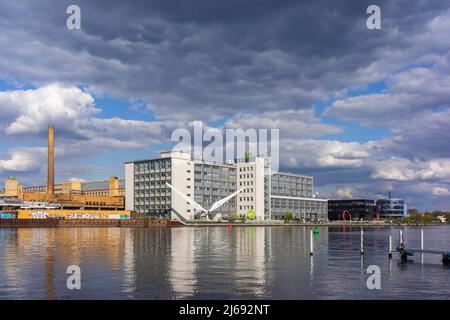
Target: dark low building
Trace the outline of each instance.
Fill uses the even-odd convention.
[[[376,208],[374,200],[364,199],[348,199],[344,200],[328,200],[328,220],[370,220],[376,218]]]

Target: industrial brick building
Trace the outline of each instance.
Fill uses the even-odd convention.
[[[124,179],[120,179],[116,177],[111,177],[110,179],[96,180],[85,181],[83,180],[70,180],[54,184],[54,194],[57,195],[63,194],[68,195],[80,195],[104,197],[108,197],[119,196],[124,197],[125,189],[124,187],[125,183]],[[23,191],[43,194],[46,193],[46,186],[44,185],[39,186],[23,187]]]
[[[75,180],[70,180],[56,185],[54,171],[55,171],[54,128],[50,125],[48,128],[48,155],[47,178],[47,184],[38,186],[24,187],[20,184],[17,178],[13,177],[6,179],[4,190],[0,190],[0,199],[6,203],[14,202],[19,206],[27,206],[32,203],[54,206],[63,209],[80,210],[121,210],[125,207],[124,194],[124,181],[116,177],[112,177],[108,180],[89,181]]]

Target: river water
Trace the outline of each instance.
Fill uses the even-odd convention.
[[[410,248],[420,248],[420,227],[364,227],[365,253],[363,260],[360,254],[360,228],[350,227],[319,227],[319,234],[314,237],[314,257],[309,256],[309,227],[271,227],[234,227],[230,231],[227,227],[127,228],[40,228],[0,229],[0,299],[285,299],[450,299],[450,267],[441,264],[441,255],[410,256],[408,263],[401,265],[399,255],[395,252],[392,260],[388,260],[388,237],[392,234],[394,247],[398,242],[400,228]],[[450,227],[446,226],[424,227],[425,248],[450,251]],[[66,272],[69,265],[80,266],[81,289],[68,290],[66,282],[69,276]],[[369,290],[366,284],[369,275],[366,269],[371,265],[379,266],[381,273],[381,289]]]

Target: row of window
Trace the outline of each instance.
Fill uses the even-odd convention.
[[[135,169],[138,170],[147,170],[152,169],[167,168],[171,168],[171,160],[169,159],[156,159],[151,161],[139,162],[135,163]]]
[[[236,191],[235,189],[229,189],[225,188],[226,186],[227,187],[229,188],[233,186],[232,184],[230,185],[226,184],[222,184],[223,187],[224,185],[224,188],[216,188],[210,187],[195,186],[194,189],[197,191],[203,191],[203,190],[207,191],[211,191],[211,188],[213,191],[222,190],[223,190],[227,192],[231,192],[232,193]],[[217,186],[216,184],[215,186]]]
[[[195,168],[197,169],[201,169],[203,171],[222,171],[235,172],[235,168],[231,167],[221,166],[217,166],[205,164],[195,164]]]
[[[287,182],[304,183],[308,183],[312,182],[312,177],[302,177],[290,175],[276,174],[275,173],[272,177],[272,181],[276,183],[276,182],[280,181],[281,182]]]
[[[288,200],[283,200],[282,202],[278,201],[280,199],[272,199],[272,204],[271,202],[272,210],[277,210],[277,208],[320,208],[322,207],[327,208],[326,204],[320,202],[302,201],[296,200],[292,200],[286,201]]]
[[[136,182],[135,184],[135,188],[150,186],[165,186],[167,182],[168,183],[172,183],[171,182],[170,180],[162,180],[160,181],[154,181],[140,182]]]
[[[170,194],[171,192],[172,191],[168,188],[163,188],[159,189],[145,189],[135,190],[135,194],[137,195],[150,194],[165,194],[163,193]]]
[[[210,191],[217,192],[232,193],[236,191],[235,189],[226,189],[220,188],[202,187],[196,186],[195,189],[195,191]]]
[[[254,170],[254,166],[241,166],[239,169],[240,172],[244,172],[248,171],[249,172],[253,172]]]
[[[224,186],[229,185],[234,186],[237,184],[234,182],[230,181],[224,182],[226,181],[216,181],[208,180],[198,179],[194,179],[194,182],[197,184],[205,184],[209,185],[213,184],[215,185],[219,185],[219,184]]]
[[[210,171],[196,170],[195,169],[194,174],[198,175],[209,176],[215,176],[215,177],[219,176],[224,177],[233,177],[237,176],[233,173],[216,171]]]
[[[157,209],[161,209],[170,210],[170,206],[164,205],[137,205],[136,208],[136,210],[144,210]]]
[[[306,190],[302,192],[294,190],[286,190],[288,189],[282,190],[275,190],[275,188],[272,192],[272,195],[288,196],[307,197],[312,197],[312,191],[306,191]]]
[[[140,179],[158,178],[162,177],[171,176],[171,172],[169,171],[167,172],[153,173],[143,174],[139,174],[135,176],[135,180]]]

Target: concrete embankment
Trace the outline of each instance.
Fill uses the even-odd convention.
[[[312,227],[317,226],[340,227],[384,227],[407,226],[411,227],[420,226],[444,226],[449,225],[444,223],[437,223],[427,224],[421,223],[417,224],[413,223],[408,224],[406,223],[389,223],[377,222],[379,223],[372,222],[368,223],[360,222],[332,222],[324,223],[326,222],[316,223],[291,223],[275,222],[253,223],[255,222],[247,223],[221,223],[207,222],[205,223],[196,222],[192,223],[186,223],[186,226],[195,227],[199,227],[218,226],[225,227],[229,226],[238,227],[273,226],[291,227],[300,226],[307,226]]]
[[[12,228],[23,227],[151,227],[155,226],[164,227],[177,227],[181,226],[196,227],[226,227],[231,226],[235,227],[276,226],[290,227],[301,226],[307,226],[311,227],[316,226],[343,227],[384,227],[407,226],[413,227],[418,226],[436,226],[449,225],[444,223],[422,224],[417,224],[413,223],[409,224],[395,224],[379,222],[371,222],[367,223],[361,222],[346,222],[296,223],[292,222],[287,224],[280,221],[264,222],[260,223],[250,222],[245,223],[207,222],[202,223],[200,222],[183,223],[179,221],[164,219],[131,219],[127,220],[107,219],[0,219],[0,227]]]
[[[0,219],[0,227],[14,228],[21,227],[154,227],[152,226],[169,227],[182,226],[183,224],[179,222],[166,219],[136,219],[124,220],[102,219],[60,219]]]

